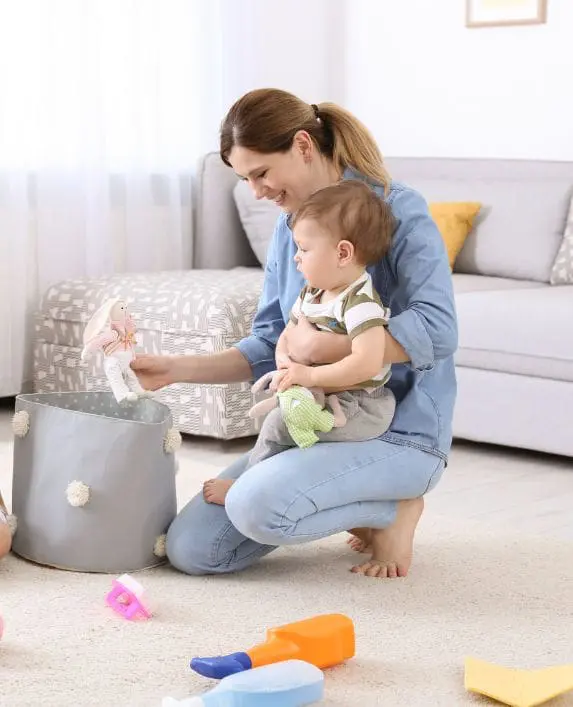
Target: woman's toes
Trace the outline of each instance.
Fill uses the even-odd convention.
[[[396,563],[387,563],[374,561],[370,561],[366,563],[352,567],[351,571],[354,573],[369,577],[382,578],[397,578],[401,576],[400,569]]]

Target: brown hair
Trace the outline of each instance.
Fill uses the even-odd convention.
[[[332,160],[341,171],[348,167],[355,169],[358,173],[374,182],[387,188],[390,182],[390,178],[383,164],[383,158],[374,139],[368,130],[353,114],[333,103],[308,104],[291,93],[277,89],[257,89],[247,93],[231,107],[222,123],[220,133],[220,153],[224,162],[229,166],[229,155],[235,144],[263,154],[285,152],[291,148],[296,133],[302,129],[308,133],[322,155]]]
[[[337,184],[318,190],[305,201],[293,217],[291,227],[295,228],[297,223],[304,219],[310,219],[331,232],[340,240],[347,240],[354,245],[357,258],[362,265],[367,266],[375,264],[386,255],[390,247],[396,223],[390,207],[373,189],[363,182],[356,180],[345,180]]]

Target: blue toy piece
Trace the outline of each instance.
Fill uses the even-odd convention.
[[[201,658],[193,658],[190,663],[190,667],[199,674],[205,677],[213,679],[221,679],[227,676],[252,669],[252,662],[250,656],[245,652],[237,652],[225,656],[221,656]]]

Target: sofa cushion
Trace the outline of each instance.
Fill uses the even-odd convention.
[[[389,170],[393,177],[420,191],[427,201],[479,201],[484,205],[454,267],[457,272],[548,282],[552,265],[562,239],[563,228],[573,188],[573,164],[542,161],[510,160],[396,158],[387,160]]]
[[[429,205],[430,214],[435,222],[446,246],[450,267],[453,271],[455,262],[463,246],[466,239],[471,231],[474,220],[480,210],[481,204],[476,202],[436,202]]]
[[[567,220],[562,241],[551,271],[550,282],[553,285],[568,284],[573,284],[573,197],[571,201]]]
[[[456,296],[459,330],[459,346],[456,356],[456,365],[551,379],[573,381],[573,328],[567,324],[573,319],[573,286],[556,288],[548,285],[523,289],[492,290],[467,292]]]
[[[523,289],[540,288],[546,286],[542,283],[533,281],[524,281],[511,279],[459,273],[453,273],[452,277],[453,281],[454,289],[456,295],[462,294],[467,292],[484,291],[500,291],[512,289]]]
[[[266,199],[256,199],[247,183],[241,180],[236,185],[233,191],[233,195],[242,225],[252,249],[261,265],[265,266],[268,247],[270,243],[277,219],[280,213],[280,208],[273,202]]]

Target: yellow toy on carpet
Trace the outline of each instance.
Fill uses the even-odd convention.
[[[534,707],[545,703],[557,696],[573,689],[573,665],[558,666],[537,670],[531,670],[513,669],[495,665],[468,656],[465,661],[465,689],[484,695],[512,707]]]

